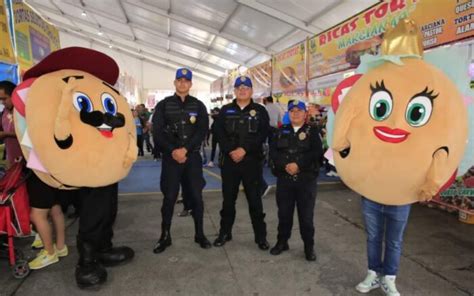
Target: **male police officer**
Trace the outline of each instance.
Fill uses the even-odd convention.
[[[177,70],[176,77],[174,83],[176,90],[174,95],[166,98],[157,104],[152,120],[153,124],[153,136],[163,152],[162,168],[160,185],[164,198],[161,210],[162,216],[162,234],[153,251],[157,254],[162,252],[171,245],[170,229],[174,208],[179,191],[180,182],[186,183],[189,193],[189,197],[192,207],[192,213],[195,225],[195,242],[199,244],[201,248],[207,249],[212,246],[205,236],[203,229],[203,208],[202,193],[205,183],[202,168],[202,161],[199,151],[202,142],[208,130],[208,115],[205,105],[196,98],[189,95],[189,91],[192,85],[192,72],[188,69],[182,68]]]
[[[260,249],[267,250],[269,246],[266,238],[266,228],[260,191],[262,176],[263,157],[262,146],[267,137],[269,126],[269,117],[266,109],[262,106],[253,102],[252,97],[252,83],[249,77],[242,76],[236,79],[234,86],[236,99],[222,108],[215,124],[215,133],[220,144],[221,154],[220,160],[222,181],[223,205],[221,212],[220,233],[213,245],[222,246],[232,239],[232,228],[235,218],[235,204],[238,194],[239,186],[242,181],[247,199],[256,242]]]
[[[315,203],[319,160],[322,154],[322,144],[317,129],[305,123],[306,113],[305,102],[293,100],[288,105],[290,124],[282,126],[277,132],[270,146],[270,155],[273,161],[272,171],[277,177],[276,201],[277,201],[279,221],[277,243],[269,252],[275,256],[289,249],[288,243],[291,233],[295,203],[297,208],[301,236],[304,242],[304,248],[306,260],[315,262],[316,258],[314,250],[314,234],[313,215]]]

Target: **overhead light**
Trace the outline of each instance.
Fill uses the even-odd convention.
[[[98,31],[97,35],[98,34],[100,36],[104,35],[103,34],[103,32],[102,31]]]
[[[88,14],[84,11],[82,11],[81,15],[82,17],[86,17],[87,15]]]
[[[109,46],[109,48],[113,48],[113,45],[109,44],[108,48]]]

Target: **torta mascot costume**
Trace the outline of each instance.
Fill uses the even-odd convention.
[[[113,266],[131,260],[135,254],[130,247],[112,247],[113,225],[117,213],[118,181],[126,176],[137,157],[136,132],[133,118],[127,100],[112,86],[116,83],[119,73],[119,68],[115,61],[105,54],[87,48],[71,47],[53,52],[24,74],[24,81],[15,90],[13,97],[15,109],[14,117],[16,130],[27,164],[41,181],[51,187],[63,190],[76,190],[81,206],[77,245],[79,256],[79,261],[76,267],[76,282],[81,287],[90,287],[105,283],[108,274],[103,266]]]
[[[360,70],[365,66],[364,74],[357,74],[343,81],[338,87],[335,95],[341,97],[346,93],[342,100],[333,100],[333,110],[337,109],[335,118],[332,145],[334,160],[338,173],[344,182],[352,189],[368,199],[384,205],[404,205],[429,200],[455,177],[456,170],[463,156],[467,140],[468,119],[462,96],[454,84],[444,73],[422,59],[423,51],[419,31],[414,22],[409,20],[402,20],[397,27],[386,33],[381,48],[382,55],[378,57],[363,56]]]

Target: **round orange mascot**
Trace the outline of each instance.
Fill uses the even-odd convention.
[[[82,288],[100,285],[106,281],[107,273],[104,266],[112,266],[131,260],[135,254],[130,247],[112,247],[113,225],[117,211],[118,181],[126,176],[137,157],[136,131],[130,108],[126,100],[113,86],[116,82],[119,74],[119,68],[115,61],[105,54],[87,48],[71,47],[53,52],[24,74],[24,82],[16,88],[13,95],[15,127],[27,165],[47,188],[58,190],[76,190],[81,206],[77,244],[79,259],[76,269],[76,283]]]
[[[443,72],[420,59],[423,51],[413,23],[401,21],[401,25],[386,35],[382,45],[383,54],[392,56],[361,76],[349,90],[336,113],[333,141],[332,146],[336,168],[343,181],[352,189],[369,199],[385,205],[402,205],[431,199],[455,173],[463,155],[467,139],[467,113],[464,106],[461,94]]]
[[[332,146],[336,168],[343,181],[352,189],[362,195],[361,206],[367,237],[367,276],[354,287],[361,294],[380,288],[388,295],[400,295],[396,283],[402,250],[404,234],[413,202],[430,200],[455,174],[464,152],[467,139],[467,113],[460,93],[444,73],[421,59],[423,52],[419,30],[413,21],[401,20],[397,26],[386,33],[381,47],[382,55],[378,57],[362,56],[359,70],[370,69],[362,75],[351,77],[352,87],[340,88],[341,96],[346,93],[336,113]]]

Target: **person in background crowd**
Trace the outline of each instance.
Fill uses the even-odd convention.
[[[248,203],[254,234],[255,242],[262,251],[270,248],[266,238],[267,234],[261,195],[263,160],[263,144],[268,135],[269,123],[268,113],[265,108],[252,100],[252,82],[248,76],[242,76],[237,78],[234,84],[234,91],[236,98],[233,102],[222,107],[216,122],[216,133],[220,146],[222,156],[220,161],[222,181],[223,200],[219,235],[213,245],[219,247],[232,239],[232,229],[236,214],[235,205],[240,185],[242,181]]]
[[[282,126],[276,133],[270,147],[270,154],[273,161],[272,171],[277,178],[276,200],[278,208],[278,230],[277,243],[269,252],[273,255],[278,255],[289,249],[288,241],[290,237],[293,223],[293,214],[296,205],[301,235],[303,241],[306,260],[315,262],[316,256],[314,249],[314,226],[313,222],[317,185],[317,180],[322,152],[322,143],[317,129],[304,122],[307,114],[305,102],[296,100],[291,100],[288,105],[290,124]]]
[[[217,118],[219,115],[220,109],[216,106],[211,112],[211,118],[212,122],[210,130],[211,138],[211,151],[210,160],[207,166],[211,168],[215,166],[214,161],[217,149],[218,142],[217,137],[215,133],[215,125]]]
[[[132,111],[135,123],[136,128],[137,140],[138,152],[138,156],[144,156],[143,143],[143,130],[144,125],[141,118],[138,115],[138,111],[136,110],[134,110]]]
[[[202,193],[205,183],[202,167],[202,159],[199,153],[200,146],[209,128],[208,117],[205,105],[199,100],[189,94],[192,83],[192,72],[188,69],[182,68],[177,70],[174,83],[176,90],[175,94],[164,99],[157,104],[153,118],[153,136],[163,153],[163,157],[160,186],[164,196],[161,212],[162,216],[161,235],[153,250],[154,253],[160,253],[166,250],[171,244],[170,228],[175,204],[178,196],[180,183],[184,181],[186,186],[189,190],[189,196],[191,200],[192,211],[195,227],[195,242],[203,249],[211,249],[211,244],[205,236],[203,226],[203,207]]]
[[[4,110],[2,114],[1,123],[0,139],[4,139],[7,163],[7,168],[11,166],[18,159],[22,158],[22,152],[20,147],[19,142],[16,136],[14,124],[13,119],[13,105],[11,96],[16,86],[15,84],[9,81],[0,81],[0,102],[5,106]]]
[[[143,139],[145,143],[147,151],[153,153],[154,148],[150,140],[150,135],[151,127],[148,123],[152,113],[148,111],[144,104],[138,104],[136,108],[137,111],[142,123],[144,124],[143,129]]]

